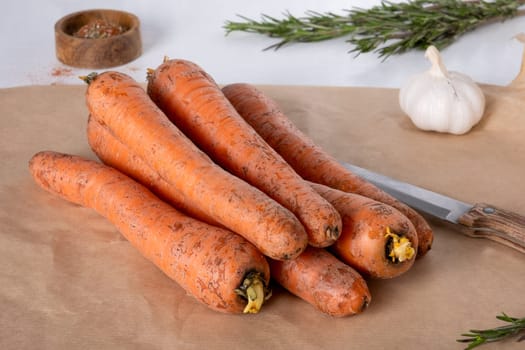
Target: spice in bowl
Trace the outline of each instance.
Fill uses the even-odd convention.
[[[120,25],[116,25],[101,19],[98,19],[84,25],[78,30],[72,34],[76,37],[87,39],[102,39],[111,37],[122,34],[127,30],[124,26]]]
[[[106,9],[95,9],[76,12],[63,17],[55,23],[55,32],[56,54],[59,61],[67,65],[76,67],[96,69],[113,67],[122,65],[139,57],[142,52],[142,46],[140,32],[140,21],[136,15],[122,11]]]

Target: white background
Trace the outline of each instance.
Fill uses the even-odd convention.
[[[152,0],[15,0],[2,2],[0,26],[1,51],[0,64],[0,88],[36,84],[79,84],[78,76],[92,70],[70,69],[58,62],[55,55],[54,23],[65,15],[84,9],[107,8],[125,10],[135,14],[140,18],[144,52],[137,60],[116,69],[129,74],[139,81],[144,81],[146,68],[155,68],[165,56],[192,60],[211,74],[218,83],[246,82],[258,84],[338,86],[364,86],[399,87],[412,74],[427,69],[429,64],[420,51],[395,56],[383,61],[374,54],[364,54],[357,57],[347,52],[353,48],[342,39],[312,44],[294,44],[276,51],[261,51],[277,41],[261,35],[236,32],[226,36],[223,27],[226,20],[238,20],[237,13],[256,19],[263,13],[278,17],[286,10],[299,17],[308,10],[342,12],[353,7],[368,8],[380,1],[294,0],[281,1],[275,0],[256,1]],[[457,70],[469,75],[478,82],[505,85],[513,79],[520,67],[523,44],[512,37],[525,30],[525,16],[486,26],[465,35],[442,53],[449,70]]]

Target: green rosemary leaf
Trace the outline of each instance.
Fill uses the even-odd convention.
[[[525,0],[496,0],[492,1],[476,0],[414,0],[398,3],[383,0],[381,4],[368,9],[358,8],[343,10],[342,14],[307,11],[304,16],[298,17],[286,12],[281,19],[264,14],[257,20],[239,16],[243,22],[227,21],[224,26],[227,34],[236,31],[241,31],[260,34],[281,40],[267,48],[278,49],[288,44],[300,42],[315,42],[348,36],[347,42],[354,46],[349,52],[363,53],[376,52],[381,58],[415,49],[426,49],[431,44],[441,49],[453,43],[462,35],[483,25],[495,22],[500,22],[513,17],[524,15],[525,11],[519,8],[525,4]]]
[[[456,341],[469,344],[466,349],[472,349],[482,344],[492,342],[499,341],[519,334],[525,332],[525,318],[518,318],[510,317],[504,313],[500,315],[496,316],[497,319],[508,323],[507,325],[486,329],[473,329],[466,333],[461,334],[462,338]],[[525,339],[522,335],[517,341],[521,341]]]

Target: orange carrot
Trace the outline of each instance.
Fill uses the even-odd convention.
[[[362,276],[352,268],[340,261],[324,249],[309,247],[296,259],[285,261],[270,261],[270,266],[272,278],[290,292],[306,301],[322,312],[332,316],[340,317],[352,315],[362,312],[367,307],[371,300],[371,296],[367,285]]]
[[[241,235],[250,241],[266,255],[277,260],[295,258],[306,248],[308,238],[302,225],[292,213],[259,190],[222,169],[192,143],[166,116],[151,100],[141,86],[129,76],[116,72],[106,72],[89,78],[86,99],[90,114],[101,124],[106,126],[111,133],[129,148],[132,153],[143,160],[177,191],[181,193],[185,204],[191,207],[197,207],[225,227]]]
[[[354,268],[367,278],[378,278],[383,279],[396,277],[407,271],[413,266],[418,246],[418,238],[413,224],[402,214],[394,208],[388,205],[363,196],[338,190],[319,184],[311,183],[312,187],[335,207],[341,215],[343,220],[343,230],[339,240],[329,249],[340,259]]]
[[[345,266],[328,252],[321,251],[317,248],[307,248],[308,252],[304,252],[290,264],[273,261],[271,272],[280,280],[282,285],[291,290],[296,294],[308,290],[315,307],[326,313],[336,316],[344,316],[354,314],[361,311],[370,302],[370,296],[365,283],[359,275],[348,266]],[[170,185],[159,180],[158,175],[139,158],[131,154],[126,146],[118,141],[108,130],[90,117],[88,123],[88,139],[93,150],[103,162],[110,165],[115,164],[121,167],[121,171],[132,176],[137,176],[142,183],[151,185],[153,190],[167,195],[169,200],[171,193],[164,189]],[[297,277],[289,281],[288,275]],[[171,201],[177,205],[177,198]],[[343,235],[345,231],[345,225],[343,225]],[[299,277],[302,273],[306,276]],[[301,283],[306,284],[301,287]],[[316,276],[319,280],[315,280]]]
[[[424,218],[414,210],[348,170],[296,127],[290,119],[283,113],[275,102],[254,87],[248,84],[232,84],[224,87],[222,91],[239,113],[262,137],[272,147],[292,166],[299,175],[308,180],[319,183],[344,191],[359,194],[389,205],[397,209],[411,220],[417,231],[419,243],[418,257],[424,256],[431,247],[433,240],[433,234],[432,230]]]
[[[115,137],[111,133],[106,126],[100,124],[93,118],[89,115],[87,126],[87,136],[88,142],[92,150],[103,163],[114,168],[131,177],[149,189],[161,199],[169,203],[181,211],[195,218],[216,226],[222,226],[217,222],[212,217],[198,207],[188,205],[185,201],[182,193],[172,186],[144,161],[134,154],[129,151],[128,147]]]
[[[309,237],[309,244],[318,247],[325,247],[333,244],[339,236],[341,228],[341,218],[335,209],[309,186],[303,180],[282,157],[265,142],[238,114],[228,101],[212,78],[197,65],[187,60],[167,60],[155,70],[150,72],[148,82],[148,93],[153,100],[166,114],[170,120],[217,163],[261,190],[293,212],[303,224]]]
[[[332,204],[340,214],[343,220],[341,236],[330,249],[334,253],[343,261],[356,269],[365,276],[375,278],[391,278],[406,272],[412,265],[415,259],[406,256],[406,251],[417,250],[417,236],[411,222],[395,209],[387,205],[359,195],[340,191],[318,184],[310,183],[316,191]],[[132,154],[127,147],[114,137],[108,130],[90,117],[88,123],[88,140],[93,150],[104,163],[115,167],[122,172],[136,179],[155,193],[191,216],[210,223],[217,225],[206,213],[196,211],[192,208],[185,207],[179,196],[174,196],[174,192],[170,190],[170,185],[165,181],[141,159]],[[394,235],[398,235],[397,242],[406,237],[410,243],[404,246],[405,252],[401,262],[398,256],[390,256],[394,247]]]
[[[227,313],[258,312],[264,300],[264,291],[269,279],[269,266],[263,255],[251,244],[240,236],[230,231],[209,225],[191,218],[183,214],[159,199],[143,186],[114,169],[93,161],[74,156],[48,151],[35,154],[30,161],[30,171],[35,181],[43,188],[69,201],[95,210],[110,221],[142,254],[199,301],[215,310]],[[249,295],[255,291],[258,297],[250,297],[248,304],[240,294]]]

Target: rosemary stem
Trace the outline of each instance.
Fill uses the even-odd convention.
[[[430,44],[440,49],[448,46],[463,34],[484,25],[503,21],[518,16],[525,16],[525,9],[519,8],[525,4],[525,0],[409,0],[399,3],[383,0],[381,4],[367,9],[355,8],[351,10],[345,10],[344,14],[308,12],[301,18],[286,12],[281,20],[264,14],[259,21],[240,16],[245,22],[227,21],[224,26],[226,32],[241,31],[266,35],[273,38],[280,38],[281,40],[267,48],[279,49],[286,44],[297,42],[316,42],[344,36],[348,36],[347,42],[354,46],[351,52],[363,53],[375,52],[384,57],[414,49],[426,49]]]
[[[456,341],[463,343],[469,343],[466,349],[472,349],[485,343],[495,342],[525,332],[525,318],[514,318],[503,313],[495,318],[508,323],[507,325],[488,329],[473,329],[466,333],[461,334],[464,338],[459,339]],[[525,340],[525,335],[517,340],[520,341]]]

